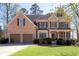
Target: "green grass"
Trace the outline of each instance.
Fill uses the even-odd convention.
[[[41,46],[29,46],[28,48],[24,48],[24,49],[15,53],[11,54],[11,56],[79,56],[79,47],[69,46],[61,46],[55,47]]]

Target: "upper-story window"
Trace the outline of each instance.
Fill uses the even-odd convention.
[[[17,21],[17,25],[22,27],[25,26],[25,19],[23,18],[24,19],[19,19],[18,17]]]
[[[48,27],[48,23],[46,22],[38,22],[38,28],[39,28],[43,29]]]
[[[57,28],[57,22],[50,22],[50,28]]]
[[[68,23],[64,22],[59,22],[59,28],[69,28]]]
[[[17,26],[19,26],[19,18],[17,18]]]
[[[23,18],[23,26],[25,26],[25,18]]]

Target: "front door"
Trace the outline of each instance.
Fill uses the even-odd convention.
[[[52,34],[52,38],[55,38],[55,34],[53,32]]]

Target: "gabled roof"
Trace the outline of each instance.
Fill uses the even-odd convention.
[[[51,16],[49,15],[25,15],[32,21],[34,21],[39,19],[42,20],[49,20],[47,19]]]
[[[28,21],[29,20],[36,28],[36,26],[25,14],[21,12],[17,12],[17,13],[13,18],[7,25],[7,26],[13,22],[16,17],[20,14],[26,17]]]

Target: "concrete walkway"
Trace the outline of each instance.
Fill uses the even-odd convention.
[[[11,54],[20,50],[26,47],[31,46],[29,45],[17,44],[0,44],[0,56],[7,56]]]

